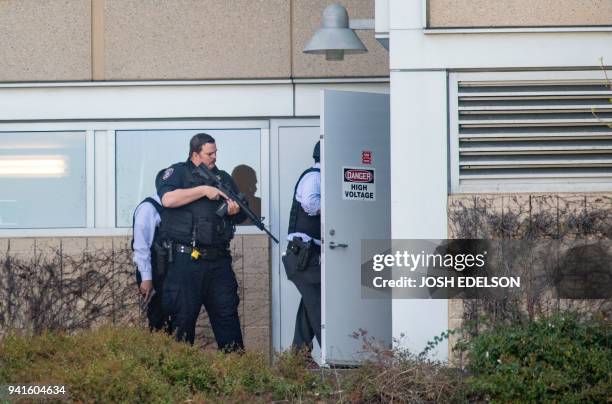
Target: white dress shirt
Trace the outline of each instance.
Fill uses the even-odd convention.
[[[297,187],[295,198],[300,204],[306,213],[310,216],[314,216],[320,214],[321,204],[320,200],[321,196],[320,187],[321,189],[321,175],[320,171],[314,171],[308,173],[302,177]],[[287,240],[291,241],[295,237],[300,237],[305,242],[307,242],[313,238],[304,233],[296,232],[288,235]],[[311,167],[320,169],[320,163],[316,163]],[[320,245],[321,241],[317,239],[313,239],[315,244]]]
[[[140,204],[136,209],[134,216],[134,223],[133,236],[134,242],[133,249],[134,247],[133,261],[136,265],[141,275],[142,281],[152,280],[151,253],[150,249],[152,245],[155,231],[161,220],[160,216],[154,206],[148,202]],[[161,204],[159,197],[156,195],[151,195],[152,198]]]

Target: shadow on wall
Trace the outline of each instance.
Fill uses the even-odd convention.
[[[231,175],[237,186],[240,192],[244,194],[250,208],[259,217],[261,217],[261,198],[255,196],[257,189],[257,175],[254,169],[247,165],[238,165],[233,170]],[[249,218],[239,225],[245,226],[254,224]]]

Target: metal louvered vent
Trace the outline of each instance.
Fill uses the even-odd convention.
[[[450,101],[456,103],[455,117],[451,121],[451,134],[457,138],[451,144],[455,146],[451,151],[454,155],[453,185],[454,191],[463,192],[480,191],[585,190],[612,189],[612,92],[603,72],[599,72],[600,79],[471,81],[458,79],[450,85],[456,85],[456,98]]]

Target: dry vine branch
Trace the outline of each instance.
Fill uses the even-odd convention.
[[[477,335],[488,327],[493,327],[499,323],[514,323],[528,320],[566,310],[576,311],[587,317],[597,313],[608,319],[612,311],[612,303],[608,300],[580,300],[562,299],[550,295],[549,271],[558,266],[565,256],[554,248],[559,243],[568,242],[601,240],[609,242],[612,238],[612,203],[603,204],[603,208],[591,206],[588,210],[585,197],[584,206],[573,211],[566,208],[560,209],[552,202],[555,197],[543,198],[535,210],[534,198],[529,197],[529,203],[519,204],[514,196],[514,210],[501,212],[494,209],[487,209],[487,196],[475,196],[471,198],[459,199],[452,202],[449,212],[449,227],[455,238],[483,238],[500,240],[513,239],[517,254],[509,254],[509,273],[520,274],[530,280],[528,288],[524,294],[507,293],[504,299],[492,301],[488,300],[463,300],[464,324],[464,338]],[[610,203],[609,197],[604,196],[603,199]]]
[[[70,332],[91,327],[103,323],[117,323],[120,319],[132,322],[142,322],[138,310],[138,297],[133,278],[133,268],[130,257],[132,252],[125,248],[118,251],[98,250],[94,252],[86,251],[77,256],[64,254],[58,249],[26,255],[13,256],[8,253],[0,259],[2,274],[0,286],[0,330],[21,330],[39,333],[45,330],[61,330]]]

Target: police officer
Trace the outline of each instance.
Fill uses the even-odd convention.
[[[161,258],[158,229],[161,221],[160,213],[163,209],[158,195],[153,195],[143,200],[136,208],[133,217],[133,238],[132,242],[133,260],[137,268],[137,284],[145,302],[148,302],[146,309],[150,330],[161,330],[170,331],[169,317],[162,310],[162,287],[166,269],[165,254]],[[156,175],[156,187],[161,179],[164,169]]]
[[[303,172],[299,178],[295,187],[290,215],[288,234],[289,243],[283,261],[288,278],[294,283],[301,295],[301,300],[297,311],[293,345],[298,350],[311,350],[314,337],[321,344],[321,296],[320,263],[321,246],[320,187],[321,182],[320,167],[320,143],[316,142],[313,152],[314,165]]]
[[[222,351],[243,350],[243,342],[237,308],[239,302],[237,280],[231,267],[230,242],[234,235],[235,224],[242,222],[246,217],[237,204],[218,189],[208,184],[197,172],[197,167],[202,163],[225,184],[238,191],[230,175],[216,167],[217,150],[214,138],[204,133],[198,133],[191,138],[188,161],[175,164],[165,170],[157,190],[164,207],[160,231],[170,254],[170,262],[164,285],[163,307],[171,314],[172,327],[178,341],[194,343],[196,323],[202,304],[207,311],[218,347]],[[225,214],[217,212],[222,204],[226,204]]]

